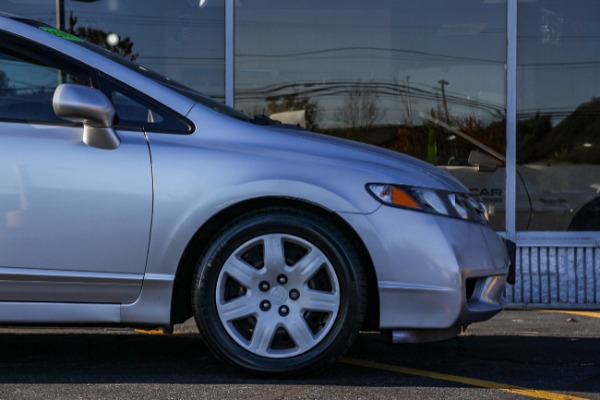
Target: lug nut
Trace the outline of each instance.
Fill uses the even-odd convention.
[[[280,315],[285,317],[286,316],[289,314],[289,308],[286,306],[284,305],[279,308],[279,313]]]
[[[288,281],[288,277],[282,274],[277,277],[277,282],[282,285],[285,285]]]
[[[298,300],[300,296],[300,292],[298,290],[294,289],[289,292],[289,296],[291,300]]]
[[[262,311],[266,311],[270,310],[271,307],[271,303],[269,301],[265,300],[260,303],[260,308]]]
[[[260,291],[265,292],[267,292],[270,288],[270,284],[266,281],[262,281],[259,285],[259,287]]]

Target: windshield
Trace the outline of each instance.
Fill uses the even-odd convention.
[[[193,89],[140,65],[126,59],[118,55],[96,45],[81,39],[69,33],[61,31],[46,24],[36,21],[4,14],[3,15],[38,28],[54,35],[73,42],[107,58],[156,82],[213,110],[230,117],[253,123],[254,119],[230,107],[199,93]]]
[[[76,43],[86,48],[138,73],[191,99],[213,110],[234,118],[246,121],[251,121],[250,117],[204,95],[199,93],[193,89],[160,74],[145,67],[128,60],[114,53],[86,41],[79,41]]]

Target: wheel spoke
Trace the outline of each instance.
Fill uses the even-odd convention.
[[[218,309],[219,315],[222,321],[227,322],[234,321],[254,314],[256,310],[251,307],[252,302],[249,300],[250,296],[243,296],[227,302],[218,305]]]
[[[285,266],[285,260],[284,249],[281,235],[269,235],[264,238],[264,264],[267,269],[282,268]]]
[[[310,279],[322,266],[327,260],[323,254],[318,250],[314,248],[300,260],[296,264],[294,268],[300,276],[303,283]]]
[[[311,348],[316,344],[316,340],[313,335],[308,325],[304,319],[299,315],[291,319],[285,324],[285,328],[290,336],[297,346],[300,352],[306,351]]]
[[[340,295],[336,292],[326,292],[311,290],[305,290],[302,296],[302,304],[304,309],[314,311],[318,311],[330,313],[334,313],[338,311],[340,302]]]
[[[234,256],[229,258],[224,266],[222,271],[230,276],[244,286],[248,288],[252,287],[254,283],[258,280],[260,276],[260,272],[245,262]]]
[[[267,320],[267,318],[258,318],[258,320],[249,346],[249,350],[259,355],[267,355],[268,351],[274,335],[276,331],[276,327]]]

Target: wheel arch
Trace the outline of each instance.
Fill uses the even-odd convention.
[[[568,231],[594,231],[600,229],[600,196],[599,196],[592,199],[582,206],[572,219],[568,227]]]
[[[214,215],[200,227],[189,241],[179,262],[174,282],[171,306],[171,323],[174,324],[183,322],[192,316],[191,289],[193,277],[197,261],[212,238],[224,224],[240,215],[265,208],[276,207],[294,208],[310,212],[330,220],[345,233],[356,247],[367,281],[367,312],[363,326],[364,330],[376,330],[379,326],[379,295],[376,275],[372,259],[364,243],[354,229],[339,215],[319,205],[299,199],[282,197],[261,197],[234,204]],[[378,310],[375,312],[368,312],[371,310]]]

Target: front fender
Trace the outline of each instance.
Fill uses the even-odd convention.
[[[335,172],[327,172],[333,179],[323,179],[318,173],[318,166],[314,173],[277,159],[270,163],[257,155],[221,151],[189,150],[190,157],[181,159],[181,151],[172,154],[169,147],[158,147],[152,150],[154,178],[154,206],[151,241],[146,272],[157,274],[175,274],[179,261],[190,239],[212,217],[225,209],[246,201],[263,198],[290,198],[311,203],[333,212],[367,214],[376,210],[381,205],[368,194],[364,187],[363,177],[351,178],[348,173],[336,177]],[[223,165],[230,167],[223,171]]]

